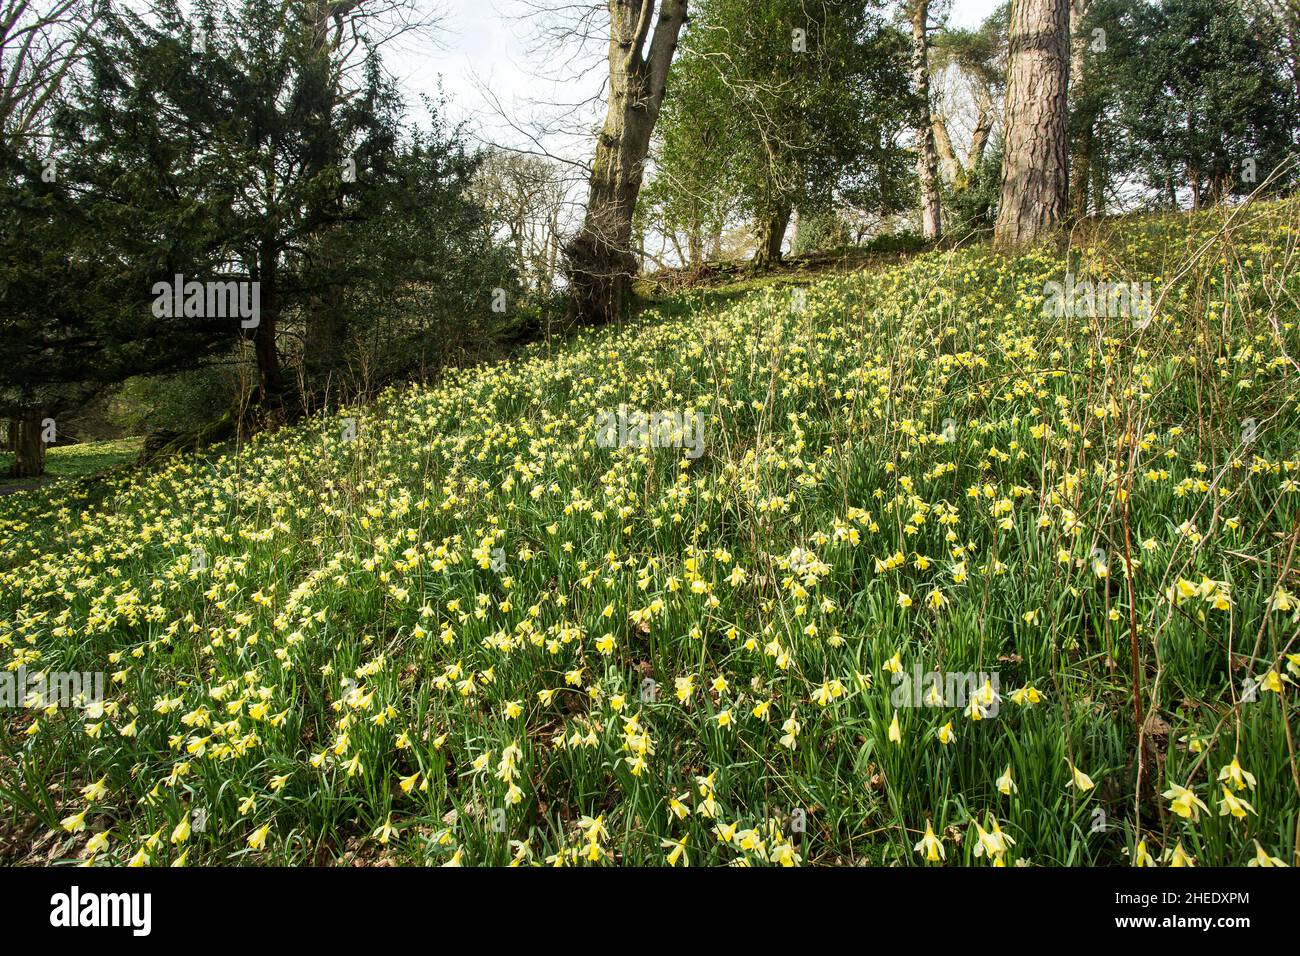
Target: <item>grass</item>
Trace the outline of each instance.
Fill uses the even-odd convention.
[[[9,808],[2,860],[138,864],[481,864],[1228,865],[1296,861],[1300,787],[1293,742],[1300,510],[1295,245],[1300,207],[1279,203],[1115,227],[1065,256],[1044,250],[1006,259],[981,248],[930,252],[898,267],[755,291],[729,304],[702,299],[520,356],[255,439],[225,455],[180,457],[143,472],[110,474],[95,491],[65,483],[0,501],[0,649],[12,668],[105,673],[102,702],[10,710],[0,729],[0,794]],[[1077,276],[1152,283],[1154,316],[1044,315],[1045,290],[1070,267]],[[614,447],[598,429],[618,407],[703,416],[701,455],[681,433],[653,447]]]
[[[863,248],[847,248],[817,255],[791,256],[761,272],[753,272],[748,263],[707,263],[702,269],[667,269],[634,282],[635,304],[634,311],[639,316],[650,312],[661,318],[683,317],[704,310],[717,310],[760,292],[803,287],[830,274],[885,268],[897,265],[912,253],[901,251],[880,251]]]
[[[9,487],[25,487],[57,480],[90,477],[108,469],[129,463],[139,456],[142,446],[141,439],[132,437],[120,439],[54,446],[47,451],[45,475],[41,479],[13,478],[7,475],[13,461],[12,453],[0,452],[0,490]]]

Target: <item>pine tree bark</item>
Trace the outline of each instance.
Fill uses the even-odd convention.
[[[908,9],[912,35],[912,85],[918,100],[919,117],[916,129],[917,147],[917,169],[923,234],[927,239],[936,240],[942,233],[936,153],[929,98],[928,41],[928,20],[929,0],[911,0]]]
[[[565,249],[566,271],[570,287],[570,316],[583,323],[610,322],[621,315],[637,265],[631,245],[632,221],[641,186],[650,140],[663,101],[670,64],[687,11],[687,0],[607,0],[610,19],[610,37],[608,50],[609,90],[606,119],[597,140],[583,228]],[[659,17],[650,33],[657,7]]]
[[[995,248],[1006,251],[1041,239],[1064,218],[1068,196],[1067,116],[1069,0],[1011,0],[1006,109],[1006,139],[1001,178],[1001,198],[994,236]]]

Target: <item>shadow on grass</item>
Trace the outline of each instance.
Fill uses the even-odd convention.
[[[47,451],[45,474],[38,478],[14,478],[7,476],[13,460],[13,453],[0,453],[0,495],[39,487],[62,480],[90,477],[110,468],[133,462],[138,458],[142,445],[138,437],[114,440],[54,446]]]

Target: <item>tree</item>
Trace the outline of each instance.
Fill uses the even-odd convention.
[[[1141,42],[1116,64],[1121,76],[1118,93],[1118,119],[1123,132],[1122,163],[1136,171],[1149,188],[1161,190],[1175,200],[1177,183],[1189,191],[1192,207],[1253,191],[1281,163],[1293,145],[1297,127],[1297,105],[1284,54],[1263,42],[1272,35],[1267,22],[1249,16],[1245,9],[1208,0],[1165,0],[1159,5],[1136,4],[1131,12],[1131,29]]]
[[[991,135],[998,120],[998,104],[1004,94],[1006,68],[1008,3],[1003,3],[975,30],[947,27],[936,34],[931,45],[931,78],[938,77],[946,86],[944,99],[953,100],[962,95],[973,108],[973,119],[964,159],[954,144],[950,118],[941,108],[933,110],[932,125],[939,158],[955,196],[970,187],[972,179],[984,164]]]
[[[321,90],[308,83],[314,56],[310,26],[297,18],[295,7],[262,0],[201,5],[196,22],[188,19],[176,0],[160,0],[147,17],[129,10],[104,12],[101,27],[87,45],[89,76],[63,112],[61,138],[81,144],[70,156],[68,174],[87,204],[100,202],[103,239],[130,263],[148,262],[159,270],[158,281],[177,275],[242,282],[258,292],[258,320],[241,332],[251,339],[258,367],[259,402],[278,403],[285,393],[276,341],[286,301],[285,267],[291,247],[299,251],[331,207],[323,198],[341,191],[339,170],[321,170],[315,156],[340,148],[324,142],[332,133]],[[155,229],[132,233],[131,221],[155,224]]]
[[[299,0],[295,5],[296,26],[309,36],[307,51],[302,57],[297,82],[301,97],[318,108],[319,135],[314,136],[304,177],[309,180],[344,168],[355,174],[355,158],[344,155],[345,137],[331,134],[349,104],[371,87],[367,76],[382,47],[400,36],[430,32],[437,21],[437,11],[418,0]],[[338,282],[324,281],[324,277],[340,275],[339,263],[325,261],[333,245],[324,235],[315,250],[318,268],[323,277],[307,310],[303,333],[303,363],[312,379],[327,374],[343,360],[350,337],[349,314],[342,306],[343,288]],[[309,218],[326,219],[339,217],[340,193],[323,191],[314,198],[329,207],[314,211]]]
[[[653,151],[653,176],[644,190],[638,214],[638,230],[658,234],[673,247],[679,265],[699,266],[706,258],[720,256],[724,232],[740,213],[741,201],[737,158],[731,155],[730,118],[715,113],[724,92],[717,88],[718,77],[712,70],[703,70],[684,47],[675,66],[672,95],[667,98],[657,129]]]
[[[75,159],[58,165],[55,176],[42,175],[48,168],[34,150],[21,154],[5,145],[0,153],[0,410],[14,417],[10,440],[17,452],[11,474],[26,478],[43,473],[45,443],[57,434],[57,419],[65,410],[77,407],[105,386],[134,375],[173,371],[212,357],[236,339],[239,319],[212,323],[158,315],[151,307],[152,284],[168,271],[160,262],[178,262],[191,251],[179,236],[167,251],[150,238],[165,233],[171,222],[137,211],[124,216],[115,190],[85,194],[75,172]],[[120,182],[129,189],[132,174],[118,168]],[[147,168],[135,172],[149,182]]]
[[[347,272],[337,275],[341,309],[347,320],[348,336],[339,361],[328,369],[337,379],[350,372],[353,384],[369,391],[397,381],[426,375],[428,371],[493,355],[498,341],[519,333],[520,276],[512,249],[500,243],[489,229],[491,215],[473,200],[472,186],[481,158],[466,151],[459,128],[441,125],[442,104],[430,102],[425,106],[434,123],[429,129],[407,129],[392,153],[367,165],[362,190],[348,197],[343,209],[347,220],[324,233],[334,245],[328,260]]]
[[[1098,108],[1095,97],[1084,97],[1085,59],[1089,47],[1105,49],[1106,30],[1099,26],[1097,39],[1091,39],[1086,29],[1091,0],[1070,0],[1069,19],[1070,38],[1069,101],[1069,126],[1070,140],[1075,148],[1071,151],[1070,174],[1070,210],[1075,219],[1082,218],[1087,213],[1093,151],[1093,144]]]
[[[12,145],[23,139],[47,135],[46,125],[50,108],[64,80],[78,61],[85,33],[94,22],[95,12],[91,0],[0,0],[0,136]]]
[[[1010,15],[1005,137],[999,210],[994,235],[995,247],[1006,250],[1038,240],[1064,218],[1068,193],[1067,114],[1069,0],[1012,0]]]
[[[607,0],[610,28],[607,56],[608,72],[608,103],[604,123],[597,139],[595,157],[590,175],[585,218],[579,234],[564,248],[566,271],[570,287],[572,316],[585,323],[611,321],[621,315],[637,265],[631,242],[633,221],[651,138],[664,98],[670,65],[687,12],[687,0]]]
[[[1285,65],[1285,70],[1289,74],[1294,101],[1300,103],[1300,0],[1248,0],[1247,9],[1252,13],[1254,21],[1269,26],[1263,36],[1276,38],[1275,48]]]
[[[398,99],[370,53],[352,96],[326,110],[327,85],[311,82],[318,59],[311,22],[276,0],[206,3],[196,24],[172,0],[159,0],[148,17],[103,6],[99,23],[86,41],[84,67],[55,110],[49,127],[57,143],[76,144],[58,157],[57,175],[45,176],[40,152],[4,147],[0,164],[0,409],[33,423],[132,376],[167,374],[239,358],[251,346],[259,382],[254,396],[267,409],[286,409],[290,388],[282,370],[280,333],[300,341],[322,288],[338,290],[334,303],[350,321],[347,345],[382,344],[403,368],[433,348],[446,355],[489,311],[495,287],[515,291],[508,263],[483,236],[480,211],[466,195],[476,160],[465,153],[455,130],[444,135],[437,123],[428,135],[402,126]],[[348,156],[356,175],[327,158]],[[436,325],[431,316],[453,316],[456,324]],[[26,423],[18,444],[28,449]],[[39,460],[20,465],[39,472]]]
[[[1074,219],[1103,214],[1107,210],[1108,192],[1117,170],[1127,165],[1118,159],[1122,138],[1117,120],[1117,109],[1126,81],[1126,64],[1134,58],[1147,55],[1144,39],[1138,31],[1136,14],[1147,5],[1145,0],[1071,0],[1071,56],[1069,100],[1070,174],[1069,215]]]
[[[471,195],[484,211],[483,224],[488,241],[501,240],[512,253],[513,267],[519,276],[526,292],[540,299],[551,295],[558,277],[561,219],[568,196],[568,188],[556,163],[545,157],[503,150],[490,150],[480,159],[471,184]]]
[[[913,121],[914,98],[908,86],[906,39],[879,16],[881,5],[867,0],[839,0],[809,6],[796,0],[707,0],[696,6],[675,71],[674,96],[665,114],[658,175],[706,197],[712,187],[738,196],[740,211],[754,223],[756,246],[753,263],[760,269],[781,258],[784,237],[794,211],[813,215],[839,202],[890,212],[911,204],[908,153],[899,146],[900,133]]]
[[[84,34],[94,22],[94,7],[88,0],[0,0],[0,164],[3,168],[5,197],[12,200],[36,167],[39,176],[57,178],[57,160],[53,160],[48,126],[51,109],[67,77],[79,61]],[[47,409],[32,388],[0,388],[0,412],[12,415],[8,431],[9,444],[16,454],[10,473],[21,478],[43,473]],[[31,222],[14,207],[5,209],[8,227],[20,230],[4,238],[32,241],[19,224]],[[17,324],[19,315],[27,316],[27,303],[17,303],[5,317],[5,324]],[[19,269],[31,262],[30,252],[25,246],[12,264]],[[39,199],[25,209],[41,206]],[[1,278],[0,289],[7,291]]]
[[[372,49],[353,74],[353,87],[344,94],[337,79],[345,54],[323,46],[313,7],[267,0],[208,0],[194,21],[186,17],[176,0],[159,0],[148,18],[127,11],[110,14],[88,48],[90,76],[66,110],[67,138],[79,142],[68,172],[89,203],[100,196],[122,221],[104,222],[107,245],[120,247],[125,262],[150,262],[164,280],[178,273],[248,283],[259,295],[259,318],[240,332],[250,341],[257,368],[256,403],[270,409],[283,407],[292,389],[282,367],[280,336],[288,324],[309,343],[324,333],[330,341],[309,351],[308,366],[337,364],[348,341],[348,324],[338,320],[323,330],[316,317],[322,306],[342,320],[344,287],[367,276],[390,272],[399,265],[371,246],[375,260],[349,254],[365,222],[385,218],[400,199],[389,194],[401,180],[401,102]],[[446,207],[421,211],[419,224],[446,212]],[[157,224],[156,231],[131,230],[132,220]],[[421,263],[404,264],[413,273]]]
[[[922,222],[922,234],[926,239],[937,240],[942,232],[935,134],[931,114],[928,48],[930,0],[907,0],[906,13],[911,30],[912,82],[917,104],[916,141],[917,158],[916,163]],[[951,144],[947,150],[951,155]]]

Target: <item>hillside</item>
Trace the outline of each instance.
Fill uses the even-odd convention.
[[[849,273],[639,320],[469,371],[218,453],[0,497],[0,650],[11,672],[103,672],[104,700],[87,707],[9,710],[0,719],[0,793],[11,810],[0,832],[0,862],[287,863],[968,864],[1244,864],[1294,855],[1300,782],[1289,721],[1298,673],[1300,471],[1298,205],[1290,201],[1190,217],[1138,218],[1093,230],[1068,262],[1073,282],[1135,282],[1134,296],[1045,315],[1050,282],[1068,284],[1066,259],[1046,251],[1005,259],[982,247],[926,253],[894,268]],[[666,413],[658,447],[621,447],[634,412]],[[1151,311],[1136,308],[1149,281]]]

